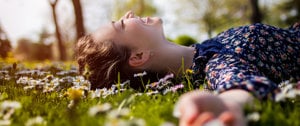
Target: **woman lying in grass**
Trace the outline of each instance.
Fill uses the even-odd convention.
[[[89,77],[93,89],[107,87],[116,82],[118,78],[118,71],[122,80],[131,79],[134,73],[146,71],[160,75],[168,73],[178,73],[182,67],[182,59],[184,59],[184,69],[193,69],[193,80],[202,80],[206,79],[208,84],[207,89],[216,91],[220,94],[215,95],[205,92],[196,91],[185,94],[181,97],[177,105],[178,112],[177,114],[180,118],[180,125],[183,126],[195,125],[199,126],[217,118],[227,125],[246,125],[243,117],[242,108],[245,104],[249,103],[254,96],[260,99],[264,99],[268,97],[273,97],[274,93],[278,92],[277,84],[284,80],[292,78],[298,81],[300,78],[300,26],[299,22],[288,29],[282,29],[262,24],[256,24],[230,29],[221,33],[214,38],[207,40],[200,44],[196,44],[192,47],[180,46],[168,41],[163,34],[162,19],[155,17],[140,18],[135,16],[131,11],[119,20],[105,25],[95,32],[85,36],[78,41],[76,48],[77,56],[81,74],[87,65],[92,74]]]

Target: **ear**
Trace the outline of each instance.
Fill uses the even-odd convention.
[[[133,67],[139,67],[145,64],[150,58],[150,51],[143,50],[141,51],[135,51],[131,52],[131,54],[129,58],[129,65]]]

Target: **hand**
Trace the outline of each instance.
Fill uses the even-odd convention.
[[[196,91],[192,91],[187,93],[180,97],[180,98],[174,109],[174,116],[176,116],[180,118],[179,126],[199,126],[207,124],[216,119],[220,122],[222,123],[221,124],[229,126],[234,124],[235,118],[234,114],[231,112],[229,110],[223,101],[217,96],[207,92]]]

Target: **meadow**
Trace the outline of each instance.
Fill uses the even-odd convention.
[[[128,87],[128,81],[117,83],[108,89],[104,89],[90,90],[90,84],[84,77],[77,74],[77,69],[75,63],[53,63],[49,62],[37,63],[16,63],[1,61],[0,64],[0,125],[22,125],[31,126],[35,125],[64,126],[72,125],[73,126],[131,126],[174,126],[178,125],[178,119],[173,116],[173,108],[180,95],[191,90],[203,90],[203,88],[193,88],[187,73],[179,83],[171,81],[174,75],[168,75],[157,82],[145,84],[146,91],[138,91]],[[263,126],[300,126],[300,82],[286,81],[280,84],[280,88],[282,88],[282,92],[277,95],[274,100],[256,101],[254,106],[250,108],[245,108],[245,115],[248,125]],[[134,76],[140,77],[148,73],[138,73]]]

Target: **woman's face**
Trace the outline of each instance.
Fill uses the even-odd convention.
[[[160,45],[159,43],[163,41],[165,38],[163,34],[162,21],[160,18],[156,17],[146,17],[142,18],[134,16],[135,15],[131,12],[127,12],[121,19],[105,25],[98,30],[93,34],[94,38],[95,39],[100,41],[107,40],[113,40],[117,44],[124,45],[133,49],[150,49]]]

